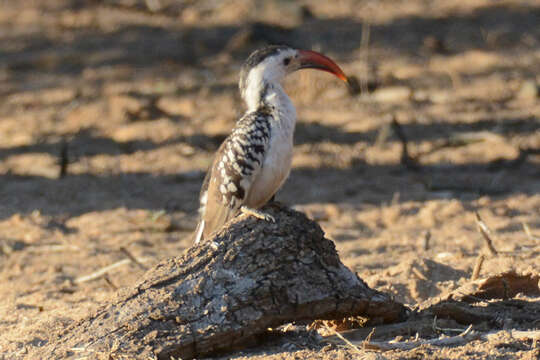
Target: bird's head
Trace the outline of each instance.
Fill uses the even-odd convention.
[[[256,95],[250,93],[264,91],[264,87],[268,85],[279,84],[286,75],[301,69],[316,69],[328,72],[333,74],[347,83],[347,77],[337,64],[329,58],[319,53],[313,51],[296,49],[286,46],[269,46],[264,48],[257,50],[250,55],[242,67],[239,85],[241,94],[245,101],[249,101],[249,97]]]

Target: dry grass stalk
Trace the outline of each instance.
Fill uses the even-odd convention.
[[[438,332],[453,332],[462,333],[467,329],[448,328],[442,328],[437,325],[437,316],[434,316],[432,327],[433,331],[437,333]]]
[[[394,115],[392,118],[391,126],[394,133],[398,138],[402,145],[402,152],[400,161],[402,165],[403,165],[408,169],[414,171],[418,171],[421,169],[420,166],[416,160],[410,156],[408,149],[408,141],[406,136],[400,124]]]
[[[120,247],[120,249],[119,250],[124,254],[134,263],[142,269],[144,270],[148,270],[148,267],[146,266],[133,255],[128,249],[124,247]]]
[[[83,283],[85,282],[94,280],[99,278],[105,275],[111,271],[112,270],[121,266],[128,264],[133,261],[132,260],[128,258],[119,261],[107,266],[100,269],[90,274],[76,278],[74,281],[75,284]],[[146,259],[140,259],[139,262],[144,262],[149,261]]]
[[[498,253],[493,244],[493,242],[491,236],[491,232],[489,228],[485,223],[480,216],[478,212],[475,212],[476,219],[476,223],[479,231],[482,235],[484,239],[488,249],[493,256],[497,256],[499,254]]]
[[[411,269],[412,273],[414,273],[419,279],[424,281],[428,281],[428,280],[424,274],[423,274],[417,269],[413,267]]]
[[[368,349],[384,351],[395,350],[410,350],[423,345],[440,346],[451,346],[462,345],[474,340],[490,341],[499,337],[505,332],[509,332],[514,339],[528,339],[533,340],[533,349],[540,338],[540,330],[521,331],[517,330],[505,330],[481,334],[474,331],[472,331],[472,324],[469,327],[456,336],[433,339],[428,340],[422,339],[417,339],[407,342],[396,342],[392,341],[382,342],[370,342],[365,344],[365,348]],[[460,331],[457,329],[442,329],[440,330],[455,331]]]
[[[449,346],[462,345],[473,340],[480,338],[480,335],[473,331],[472,330],[472,324],[467,329],[458,335],[450,337],[445,337],[427,340],[423,339],[417,339],[407,342],[395,342],[391,341],[385,342],[371,342],[366,345],[366,349],[385,351],[394,350],[410,350],[423,345],[442,346]]]
[[[114,291],[116,291],[118,288],[110,278],[106,273],[103,277],[104,280],[110,288]]]
[[[96,279],[101,277],[106,274],[110,271],[116,268],[127,264],[131,262],[131,260],[129,259],[124,259],[117,262],[102,268],[88,275],[82,276],[75,279],[74,282],[76,284],[82,283]]]
[[[34,245],[28,246],[28,251],[34,253],[59,252],[70,251],[79,251],[81,250],[78,246],[69,244],[53,244],[51,245]]]
[[[361,56],[363,60],[363,73],[360,79],[360,84],[361,94],[363,95],[368,93],[369,71],[369,51],[370,29],[370,24],[368,20],[364,20],[362,25],[361,42]]]
[[[370,342],[375,332],[376,328],[374,327],[370,332],[364,341],[363,341],[362,345],[363,349],[367,348],[364,346]]]
[[[74,280],[75,284],[78,284],[96,279],[106,274],[110,271],[119,267],[123,265],[129,264],[131,261],[130,259],[125,259],[118,261],[113,264],[106,266],[88,275],[80,276]]]
[[[471,280],[475,280],[478,279],[485,257],[483,254],[481,254],[477,257],[475,265],[471,278]]]
[[[334,329],[325,324],[324,325],[325,327],[327,331],[328,331],[339,338],[341,340],[349,347],[354,351],[359,354],[365,354],[359,348],[347,339]],[[369,335],[368,338],[370,337]]]
[[[431,232],[428,229],[425,234],[423,238],[423,249],[424,251],[428,251],[430,247]]]
[[[66,176],[68,172],[69,158],[69,152],[68,154],[69,149],[67,141],[64,138],[61,143],[61,144],[58,163],[60,167],[59,171],[58,178],[62,178]]]
[[[525,233],[529,239],[535,241],[535,242],[540,243],[540,237],[536,236],[533,234],[532,233],[529,226],[524,222],[522,222],[522,226]]]

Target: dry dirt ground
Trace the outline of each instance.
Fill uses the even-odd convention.
[[[316,219],[336,245],[345,264],[375,288],[390,293],[412,307],[420,307],[468,283],[478,254],[486,253],[480,279],[510,270],[533,274],[540,273],[540,104],[538,94],[540,67],[540,4],[536,1],[441,0],[381,1],[255,1],[19,0],[0,1],[0,341],[0,359],[30,359],[30,351],[48,341],[48,329],[65,327],[113,298],[117,288],[134,283],[148,267],[169,256],[182,253],[190,244],[188,236],[195,226],[198,190],[213,154],[242,110],[236,86],[239,67],[250,51],[267,43],[283,43],[319,50],[335,59],[370,92],[352,95],[338,79],[311,71],[296,73],[285,83],[299,114],[292,174],[277,198]],[[375,352],[291,330],[282,337],[225,357],[240,359],[419,359],[539,358],[540,344],[506,335],[455,347],[422,346],[408,351]],[[488,253],[474,220],[477,211],[491,231],[497,257]],[[502,313],[500,324],[492,329],[538,329],[540,322],[520,323]],[[394,118],[408,141],[408,153],[417,163],[401,161],[402,146]],[[538,309],[540,297],[521,293],[522,306]],[[129,260],[129,255],[139,259],[140,265]]]

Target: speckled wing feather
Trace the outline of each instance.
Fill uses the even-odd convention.
[[[197,229],[196,243],[217,230],[238,213],[249,193],[253,180],[261,170],[265,155],[268,149],[271,128],[270,121],[271,114],[267,109],[263,108],[257,111],[244,115],[238,122],[232,132],[220,146],[211,168],[205,178],[200,197],[200,210],[201,220]]]

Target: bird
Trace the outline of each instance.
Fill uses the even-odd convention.
[[[291,100],[285,92],[281,83],[285,76],[301,69],[315,69],[329,72],[347,83],[348,78],[337,64],[329,58],[315,51],[298,49],[283,45],[272,45],[253,51],[240,69],[239,90],[247,109],[218,149],[203,181],[199,197],[199,222],[195,231],[195,244],[199,243],[215,231],[219,230],[227,221],[241,213],[247,214],[271,222],[276,222],[272,216],[259,210],[264,205],[271,200],[284,183],[290,172],[293,149],[293,137],[296,121],[296,110]]]

